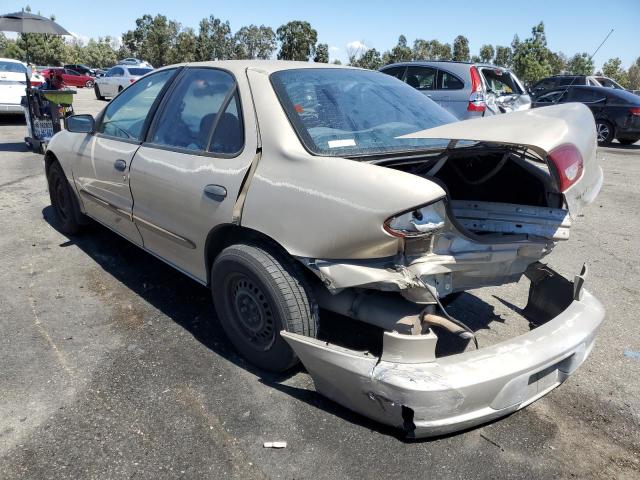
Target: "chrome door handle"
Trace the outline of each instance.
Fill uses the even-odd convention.
[[[119,171],[125,171],[127,164],[124,160],[120,159],[117,159],[114,164],[114,168]]]
[[[216,201],[222,201],[227,195],[227,191],[225,187],[220,185],[210,184],[204,187],[204,194],[209,198]]]

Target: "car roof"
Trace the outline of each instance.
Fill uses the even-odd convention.
[[[156,71],[177,66],[200,67],[214,67],[228,70],[235,74],[243,74],[246,69],[251,68],[269,74],[279,71],[297,69],[341,69],[364,70],[360,68],[342,65],[320,63],[299,61],[279,60],[221,60],[214,61],[183,63],[173,65],[169,65],[155,70]]]
[[[19,60],[7,58],[0,58],[0,61],[12,63],[17,63],[25,65],[23,64],[25,63]]]

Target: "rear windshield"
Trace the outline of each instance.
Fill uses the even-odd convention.
[[[456,121],[454,117],[423,94],[393,77],[378,72],[344,69],[296,69],[276,72],[271,77],[272,83],[282,105],[302,142],[312,153],[330,156],[353,156],[415,151],[442,146],[447,141],[428,139],[401,139],[400,136]]]
[[[511,73],[497,68],[481,68],[480,70],[485,80],[485,82],[489,90],[498,95],[517,94],[522,94],[523,92],[518,83],[513,77]]]
[[[152,69],[146,68],[128,68],[128,70],[132,76],[142,76],[152,71]]]
[[[0,72],[26,73],[27,71],[26,67],[20,63],[12,62],[0,61]]]

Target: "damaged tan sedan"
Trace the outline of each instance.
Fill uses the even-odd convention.
[[[306,63],[234,61],[171,66],[150,73],[120,93],[96,118],[81,114],[68,118],[66,130],[53,137],[44,160],[51,198],[64,232],[76,233],[91,217],[211,289],[219,320],[237,351],[260,368],[282,372],[301,360],[321,393],[352,410],[405,431],[409,437],[433,436],[476,425],[520,409],[562,383],[588,357],[605,310],[583,286],[587,269],[567,280],[539,261],[561,241],[565,241],[580,209],[595,198],[602,184],[602,172],[596,161],[596,134],[591,111],[578,103],[459,122],[422,94],[393,77],[371,71]],[[437,354],[436,345],[450,336],[477,345],[474,331],[447,312],[448,300],[466,290],[518,281],[524,275],[531,281],[525,316],[532,328],[528,333],[493,345],[449,355]],[[377,331],[380,349],[355,347],[348,341],[329,341],[318,334],[327,316]]]

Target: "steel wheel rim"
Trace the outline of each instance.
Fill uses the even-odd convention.
[[[602,142],[606,141],[609,136],[610,132],[609,128],[606,124],[602,123],[598,123],[597,126],[597,132],[598,142]]]
[[[270,349],[276,338],[275,317],[268,298],[260,286],[251,277],[239,272],[232,275],[227,282],[227,298],[234,317],[234,328],[247,340],[251,347],[258,351],[265,351]]]

